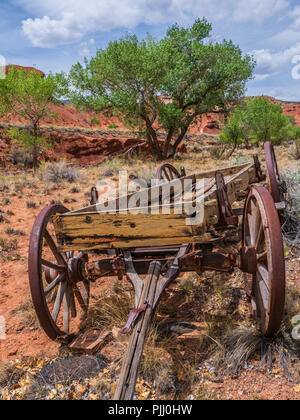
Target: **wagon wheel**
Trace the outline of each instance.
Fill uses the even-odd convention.
[[[285,201],[286,186],[284,181],[281,181],[278,169],[277,161],[275,155],[273,145],[269,142],[265,142],[264,147],[265,155],[267,168],[268,178],[268,188],[275,202],[275,203]]]
[[[68,212],[68,209],[61,205],[57,204],[48,206],[42,210],[36,219],[31,233],[29,249],[29,256],[28,263],[30,288],[34,307],[40,324],[48,336],[53,340],[69,340],[77,331],[81,320],[79,315],[86,315],[89,303],[90,287],[89,283],[82,275],[82,263],[87,260],[87,255],[82,253],[75,256],[74,252],[60,253],[57,247],[54,229],[50,218],[55,214]]]
[[[167,163],[162,165],[158,168],[156,175],[156,178],[160,180],[171,181],[175,179],[180,178],[181,176],[177,169],[173,166],[170,164]]]
[[[245,274],[245,280],[252,311],[255,318],[262,333],[268,337],[278,332],[283,316],[285,300],[285,269],[282,236],[278,214],[271,195],[265,187],[255,186],[250,191],[245,203],[243,221],[243,247],[254,249],[252,257],[252,268],[250,271],[254,274]]]

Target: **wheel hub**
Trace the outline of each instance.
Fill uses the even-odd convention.
[[[245,246],[247,247],[242,247],[240,251],[240,257],[239,266],[242,271],[246,273],[253,274],[255,274],[257,267],[256,250],[254,246]]]
[[[83,275],[83,266],[86,261],[86,258],[81,257],[83,256],[77,256],[79,257],[71,258],[68,260],[67,273],[67,277],[70,283],[75,284],[83,281],[87,281]]]

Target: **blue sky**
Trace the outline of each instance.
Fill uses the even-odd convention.
[[[141,38],[148,32],[158,38],[163,36],[168,26],[176,22],[185,25],[191,24],[196,18],[205,16],[213,25],[212,40],[232,39],[244,52],[253,54],[257,62],[255,79],[248,84],[247,95],[267,94],[285,100],[300,101],[300,1],[290,0],[50,0],[12,0],[1,1],[0,16],[0,56],[4,57],[7,64],[18,64],[26,66],[34,66],[46,72],[68,71],[71,65],[95,53],[97,49],[105,47],[109,40],[117,39],[129,32],[134,32]]]

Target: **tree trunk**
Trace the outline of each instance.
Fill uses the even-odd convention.
[[[34,172],[35,172],[38,166],[38,128],[37,124],[34,124],[33,133],[34,138],[33,149],[33,168]]]
[[[245,137],[244,142],[245,140],[246,149],[249,150],[250,148],[250,146],[248,137]]]
[[[233,148],[228,156],[229,159],[233,154],[236,149],[237,145],[237,141],[235,138],[234,141]]]

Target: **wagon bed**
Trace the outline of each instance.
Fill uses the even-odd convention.
[[[193,186],[200,179],[204,179],[204,210],[194,226],[187,224],[187,219],[193,215],[181,212],[182,204],[177,202],[175,197],[170,205],[161,203],[158,201],[150,203],[151,196],[161,197],[161,185],[148,188],[149,208],[131,209],[127,207],[116,210],[115,214],[97,210],[97,204],[73,211],[53,216],[53,222],[56,234],[61,244],[59,248],[61,252],[80,250],[90,250],[112,248],[124,248],[169,245],[174,245],[184,243],[201,243],[209,241],[211,236],[208,232],[209,227],[217,225],[220,219],[220,210],[216,180],[216,170],[212,170],[170,181],[169,186],[180,181],[183,185],[185,180],[191,179]],[[245,164],[224,168],[219,171],[224,177],[224,183],[226,187],[229,205],[233,205],[238,200],[245,196],[250,185],[259,181],[255,164]],[[195,204],[195,198],[184,203],[194,208]],[[116,208],[121,201],[122,197],[115,200]],[[240,210],[236,209],[232,212],[238,214]],[[125,196],[126,202],[132,195]],[[170,209],[170,214],[163,213]],[[144,214],[145,209],[148,214]]]

